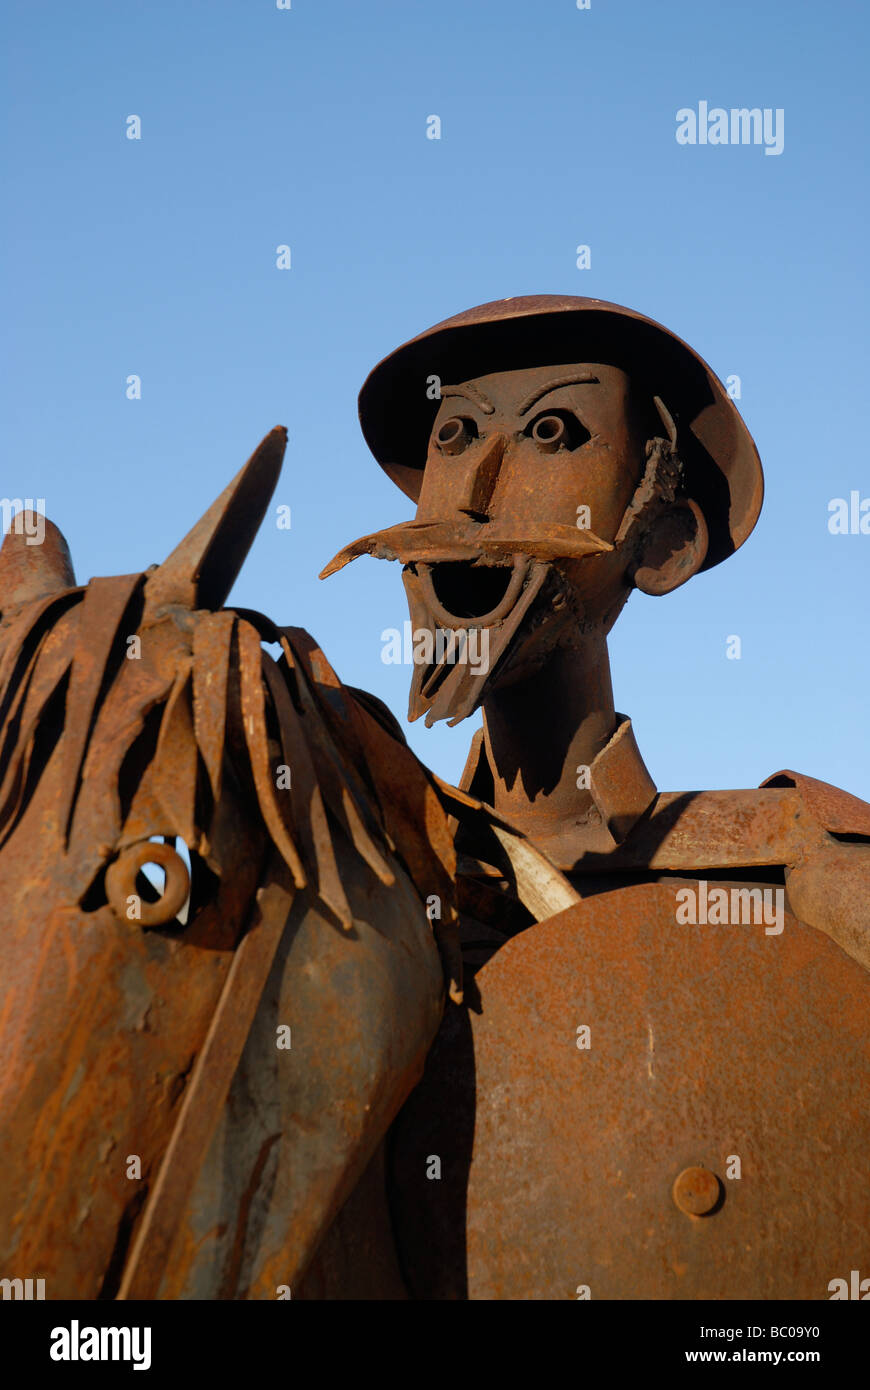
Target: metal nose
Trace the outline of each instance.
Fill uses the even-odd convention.
[[[489,504],[497,481],[508,439],[506,434],[498,432],[490,436],[479,451],[474,451],[467,470],[457,489],[457,510],[479,521],[487,518]]]

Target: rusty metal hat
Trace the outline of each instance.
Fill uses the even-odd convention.
[[[418,501],[430,433],[440,400],[427,397],[427,387],[433,375],[445,386],[504,370],[581,361],[609,363],[629,372],[634,388],[662,398],[677,424],[679,453],[684,465],[686,490],[703,510],[709,531],[709,550],[703,568],[711,568],[744,543],[758,519],[763,497],[763,475],[757,449],[734,403],[713,371],[689,346],[657,322],[619,305],[576,296],[544,295],[503,299],[480,305],[437,324],[389,354],[371,371],[359,395],[359,415],[365,439],[381,467],[411,500]]]

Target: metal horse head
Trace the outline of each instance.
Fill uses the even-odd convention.
[[[4,983],[1,1034],[5,1063],[0,1095],[0,1264],[46,1274],[54,1296],[113,1296],[144,1204],[177,1121],[189,1075],[214,1033],[217,1010],[229,1032],[236,1004],[224,992],[234,960],[277,901],[273,949],[296,898],[316,917],[319,933],[345,940],[353,968],[363,959],[347,884],[363,875],[373,902],[380,888],[399,895],[420,939],[433,937],[418,896],[432,890],[445,901],[443,925],[449,926],[453,848],[443,811],[420,765],[386,727],[375,703],[352,698],[303,631],[278,628],[261,615],[222,608],[271,498],[281,467],[287,433],[276,428],[162,566],[77,587],[65,541],[55,526],[12,527],[0,551],[0,908]],[[126,1156],[138,1157],[142,1181],[130,1182]],[[142,870],[151,863],[164,871],[160,888]],[[281,645],[280,661],[263,649],[261,639]],[[438,983],[426,1027],[437,1024]]]

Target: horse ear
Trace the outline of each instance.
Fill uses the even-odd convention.
[[[76,582],[67,541],[58,528],[39,513],[26,511],[14,517],[0,547],[0,612],[75,587]]]
[[[194,609],[218,610],[223,606],[260,526],[279,477],[287,440],[287,430],[277,426],[266,436],[241,470],[165,561],[149,575],[145,588],[146,606],[151,609],[171,603]]]

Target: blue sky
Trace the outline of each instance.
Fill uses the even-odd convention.
[[[364,558],[323,584],[316,573],[347,540],[410,516],[410,506],[369,457],[356,420],[356,394],[370,367],[397,344],[453,312],[505,295],[558,292],[612,299],[659,319],[692,344],[722,377],[740,375],[741,409],[764,460],[768,494],[758,528],[738,555],[663,600],[634,594],[611,639],[616,707],[632,716],[644,758],[662,790],[752,785],[788,766],[870,798],[867,697],[869,535],[830,535],[829,500],[870,493],[867,441],[867,8],[859,4],[659,3],[490,0],[297,0],[284,12],[271,0],[152,0],[146,5],[6,1],[3,22],[3,296],[5,316],[0,495],[40,498],[69,539],[79,579],[134,570],[165,557],[274,423],[287,424],[291,443],[275,501],[292,507],[291,531],[265,523],[230,600],[311,630],[346,683],[369,688],[404,719],[410,671],[381,663],[381,632],[407,617],[398,567]],[[758,146],[678,146],[675,112],[704,100],[712,106],[784,109],[784,152],[771,158]],[[475,719],[454,728],[407,726],[411,746],[439,773],[458,779]],[[292,270],[276,270],[276,246],[291,245]],[[577,244],[591,246],[591,269],[575,268]],[[126,399],[126,378],[141,376],[142,400]],[[142,140],[125,138],[128,115],[141,117]],[[726,659],[726,638],[742,637],[742,659]],[[442,139],[426,139],[426,118],[440,115]]]

